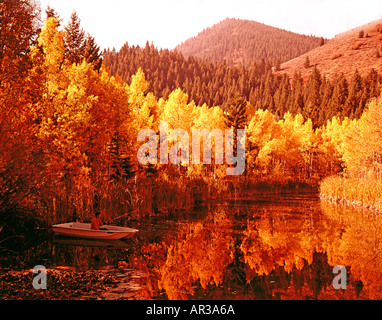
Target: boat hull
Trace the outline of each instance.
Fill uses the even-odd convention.
[[[65,236],[77,237],[81,238],[94,239],[107,239],[112,240],[123,239],[131,237],[139,230],[130,228],[116,226],[106,225],[101,226],[101,230],[95,230],[91,229],[91,224],[83,223],[76,223],[72,222],[68,223],[53,225],[52,228],[55,233]]]
[[[85,247],[99,248],[116,249],[126,249],[131,248],[131,244],[130,240],[126,240],[122,239],[121,240],[115,239],[90,239],[57,235],[53,241],[54,244],[66,246]]]

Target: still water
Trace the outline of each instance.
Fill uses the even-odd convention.
[[[73,267],[77,270],[103,270],[108,267],[122,265],[127,267],[130,273],[138,272],[140,276],[140,297],[156,299],[382,299],[382,264],[381,247],[382,225],[381,218],[368,212],[335,205],[321,201],[316,194],[299,194],[261,197],[203,204],[192,212],[183,213],[172,216],[147,218],[141,221],[120,222],[120,224],[139,229],[139,233],[129,240],[112,242],[92,241],[51,237],[23,253],[23,260],[28,265],[44,264],[47,268],[61,266]],[[337,290],[333,288],[333,268],[338,264],[347,268],[347,288]]]

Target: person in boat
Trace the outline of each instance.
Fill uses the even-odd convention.
[[[79,220],[79,216],[75,208],[73,211],[73,216],[72,220],[76,222],[77,223],[81,222]]]
[[[100,214],[100,212],[98,211],[95,212],[95,218],[94,216],[92,220],[91,221],[91,229],[96,230],[100,230],[101,225],[102,227],[102,222],[99,216]]]

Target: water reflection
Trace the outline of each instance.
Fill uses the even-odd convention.
[[[365,210],[356,210],[353,208],[335,205],[323,202],[322,205],[322,210],[331,220],[333,224],[343,225],[343,231],[341,235],[335,238],[335,242],[328,244],[328,261],[332,264],[342,264],[350,266],[353,277],[358,279],[363,282],[365,292],[370,299],[382,299],[382,258],[381,254],[382,246],[382,217],[371,213]]]
[[[131,255],[134,249],[134,245],[130,242],[118,241],[107,241],[65,238],[55,238],[52,243],[51,254],[48,265],[55,266],[68,266],[73,267],[77,270],[81,271],[94,270],[98,270],[103,268],[108,265],[118,265],[118,262],[127,260],[129,255]]]
[[[146,274],[142,296],[148,299],[382,299],[382,258],[380,254],[382,247],[382,217],[357,210],[320,201],[316,195],[256,199],[205,205],[199,211],[167,220],[162,218],[137,222],[133,227],[141,230],[132,242],[109,243],[68,238],[49,240],[23,254],[24,261],[29,261],[27,265],[70,266],[79,270],[100,269],[107,265],[117,266],[122,261],[130,268]],[[332,270],[335,265],[347,266],[348,277],[347,290],[335,290],[332,285],[334,275]]]
[[[232,223],[223,209],[219,209],[211,213],[201,222],[193,223],[181,230],[179,239],[168,247],[166,260],[160,271],[159,289],[163,288],[170,299],[183,299],[195,293],[193,285],[197,280],[204,290],[210,285],[219,286],[223,281],[223,274],[225,269],[234,260],[234,240],[232,234]]]
[[[242,207],[220,206],[211,212],[201,221],[191,223],[177,231],[177,238],[167,243],[143,245],[141,248],[146,255],[134,257],[133,266],[150,273],[148,297],[157,298],[164,294],[170,299],[331,299],[378,298],[382,280],[378,271],[379,263],[370,268],[370,261],[378,262],[380,224],[375,218],[364,224],[363,216],[358,213],[348,214],[346,219],[336,216],[336,208],[321,205],[316,201],[301,201],[293,206],[285,205],[285,201],[247,205]],[[345,265],[348,270],[348,285],[346,290],[335,290],[332,285],[333,277],[333,266],[338,264]],[[370,272],[376,272],[378,277],[370,277]]]

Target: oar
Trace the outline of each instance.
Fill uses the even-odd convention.
[[[110,219],[103,224],[105,224],[109,223],[113,221],[127,216],[127,215],[131,215],[130,214],[137,211],[137,209],[132,211],[131,211],[125,214],[112,219]]]

